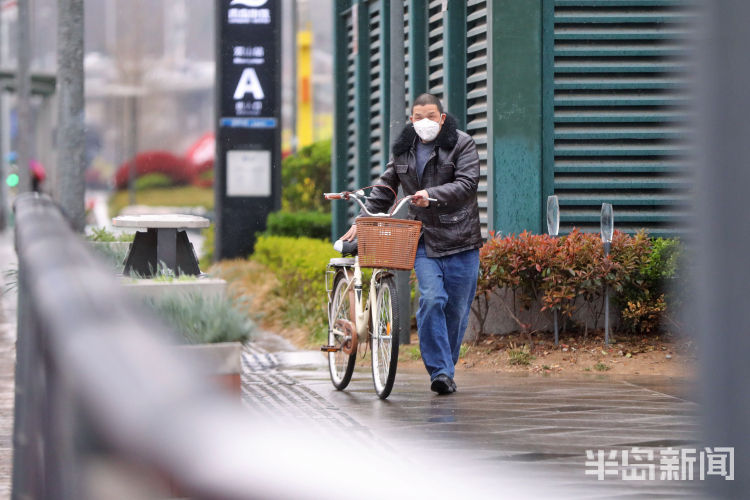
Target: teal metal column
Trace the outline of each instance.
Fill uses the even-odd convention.
[[[529,230],[537,233],[541,231],[542,161],[542,0],[496,0],[491,3],[490,32],[488,36],[492,45],[490,67],[493,73],[490,91],[492,130],[492,156],[488,161],[488,168],[492,169],[493,188],[492,199],[494,229],[505,234]]]
[[[389,107],[382,107],[382,112],[389,117],[383,128],[389,138],[387,145],[396,141],[404,126],[405,106],[405,68],[401,63],[405,57],[403,1],[395,2],[391,9],[385,10],[390,2],[384,0],[384,6],[381,22],[381,28],[388,28],[382,30],[383,34],[381,45],[385,45],[386,39],[388,44],[388,51],[381,53],[381,62],[388,70],[384,69],[382,73],[387,75],[381,88],[384,97],[388,96]],[[395,275],[398,294],[399,323],[394,330],[398,337],[400,344],[409,344],[411,340],[411,292],[410,279],[411,271],[396,271]],[[404,219],[407,211],[402,209],[398,216]],[[390,62],[397,61],[396,65]],[[385,154],[389,155],[387,148]],[[387,57],[382,55],[387,53]]]
[[[333,8],[334,22],[334,80],[335,97],[334,104],[334,132],[332,152],[332,192],[339,192],[346,189],[347,149],[347,103],[346,99],[347,91],[346,73],[347,51],[347,36],[344,15],[350,4],[350,0],[335,0]],[[347,231],[348,225],[346,204],[341,202],[333,202],[331,206],[332,212],[332,240],[334,241]]]
[[[444,104],[446,108],[456,119],[461,130],[465,130],[466,124],[466,76],[467,72],[466,33],[466,12],[467,6],[465,0],[447,0],[447,10],[444,14],[445,37],[444,52]]]
[[[409,84],[409,107],[416,97],[427,91],[427,27],[428,21],[427,2],[424,0],[409,0],[409,6],[408,10],[409,20]],[[406,110],[410,116],[411,109]]]
[[[385,166],[390,159],[390,117],[391,111],[390,107],[391,99],[391,40],[390,34],[393,30],[390,28],[391,8],[391,0],[379,0],[381,4],[380,9],[380,59],[381,63],[380,82],[381,96],[380,115],[381,121],[380,126],[381,136],[382,152],[381,173],[385,171]],[[402,5],[402,0],[395,3],[394,9]],[[401,21],[403,25],[403,15]]]
[[[355,106],[356,152],[356,172],[355,176],[357,188],[370,185],[370,108],[369,104],[370,90],[369,85],[370,81],[369,68],[369,21],[367,1],[362,0],[353,3],[352,7],[354,16],[353,25],[355,32],[356,57],[355,62]]]
[[[554,194],[554,167],[555,163],[554,152],[554,0],[542,0],[542,195],[541,200],[542,230],[546,230],[546,201],[547,197]]]

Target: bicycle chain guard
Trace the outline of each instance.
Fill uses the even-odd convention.
[[[351,321],[341,318],[336,320],[335,327],[339,330],[343,332],[350,338],[341,344],[341,349],[345,354],[350,355],[357,351],[358,343],[358,338],[356,329]]]

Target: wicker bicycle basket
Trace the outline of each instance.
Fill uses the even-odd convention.
[[[421,221],[394,219],[382,217],[361,217],[356,219],[357,230],[359,263],[361,267],[402,269],[407,270],[413,269],[416,252],[421,230]]]

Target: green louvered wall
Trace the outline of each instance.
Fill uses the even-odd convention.
[[[614,205],[616,228],[630,232],[645,228],[653,235],[671,235],[680,232],[680,226],[687,216],[691,183],[686,171],[688,123],[688,65],[687,40],[691,15],[684,1],[664,0],[554,0],[554,119],[554,143],[554,193],[558,195],[561,209],[561,232],[568,232],[574,226],[586,231],[598,231],[601,203],[608,202]]]
[[[353,24],[354,20],[351,11],[345,15],[345,25],[347,45],[347,63],[345,72],[346,84],[346,141],[347,145],[346,152],[346,189],[351,190],[356,188],[356,178],[358,157],[356,153],[357,149],[357,129],[355,105],[356,103],[356,56]],[[346,208],[350,220],[354,214],[354,209],[350,204]]]
[[[488,73],[487,0],[468,0],[467,5],[466,21],[467,53],[467,81],[466,108],[467,124],[466,131],[475,141],[480,159],[480,177],[478,193],[478,201],[480,209],[480,219],[483,235],[487,237],[488,223],[488,178],[487,174],[488,144]]]
[[[410,40],[411,35],[410,30],[409,18],[410,14],[409,9],[409,1],[403,1],[404,13],[404,65],[405,87],[405,108],[407,117],[410,113],[410,105],[409,98],[411,90],[411,83],[409,78],[410,68],[410,58],[411,58],[409,50]]]
[[[444,29],[443,0],[430,0],[428,4],[428,24],[427,28],[428,38],[428,57],[427,74],[428,92],[435,95],[443,101],[444,95],[444,57],[443,53],[444,43]]]
[[[587,231],[598,231],[601,202],[614,203],[617,228],[632,232],[644,227],[653,235],[679,234],[691,200],[691,181],[686,172],[688,113],[687,83],[689,67],[686,41],[690,33],[691,12],[686,7],[688,0],[533,0],[541,3],[526,10],[539,9],[543,20],[542,83],[543,128],[539,135],[543,153],[538,172],[542,171],[543,195],[557,194],[561,203],[561,232],[567,232],[575,226]],[[498,124],[504,118],[487,113],[501,99],[514,98],[501,92],[504,79],[516,77],[489,64],[493,57],[514,56],[492,31],[506,28],[505,21],[520,5],[509,0],[465,0],[465,34],[455,0],[404,0],[406,104],[421,91],[433,92],[445,102],[450,93],[463,93],[457,81],[464,76],[455,63],[450,75],[444,70],[451,59],[443,40],[450,36],[465,36],[465,99],[453,100],[450,111],[465,115],[467,131],[477,143],[481,164],[479,199],[483,233],[503,225],[501,217],[534,211],[539,214],[545,200],[531,201],[499,196],[495,183],[507,181],[506,164],[492,159],[511,158],[508,151],[492,151],[504,138]],[[373,0],[337,3],[342,22],[337,27],[340,39],[346,42],[346,53],[339,56],[338,88],[337,135],[345,135],[337,156],[338,185],[352,189],[376,179],[388,159],[388,91],[389,72],[387,42],[387,9],[398,3]],[[356,53],[352,12],[359,12],[360,53]],[[518,49],[527,52],[534,35],[514,39],[510,28],[502,41],[515,40],[527,45]],[[535,107],[529,103],[523,103],[523,110]],[[355,213],[349,206],[348,217]]]

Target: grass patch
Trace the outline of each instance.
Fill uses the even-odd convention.
[[[321,344],[312,342],[310,331],[302,326],[296,325],[292,326],[284,310],[288,307],[288,301],[278,294],[279,281],[274,273],[265,266],[257,262],[250,260],[235,259],[222,261],[213,265],[208,271],[210,275],[227,281],[228,285],[227,293],[241,309],[264,329],[277,332],[297,346],[313,349],[319,348]],[[320,307],[324,309],[324,303]],[[322,323],[326,326],[327,322]]]
[[[603,363],[601,362],[597,362],[593,367],[595,370],[600,371],[606,371],[610,369],[610,367]]]
[[[3,287],[1,293],[3,296],[16,290],[18,286],[18,267],[10,267],[2,272],[3,280]]]
[[[99,228],[92,228],[91,233],[87,235],[87,240],[94,242],[108,243],[115,242],[133,242],[135,238],[135,232],[124,232],[117,235],[109,231],[104,227]]]
[[[212,188],[205,188],[193,186],[177,186],[179,187],[161,188],[151,188],[136,192],[136,204],[140,205],[155,206],[200,206],[212,211],[214,207],[214,192]],[[121,190],[113,193],[109,201],[109,210],[110,216],[115,217],[129,204],[128,190]]]
[[[417,345],[404,348],[403,351],[405,355],[409,360],[416,361],[420,360],[422,358],[421,353],[420,347]]]
[[[202,256],[199,261],[199,267],[203,270],[210,268],[213,263],[214,259],[215,235],[215,223],[211,223],[209,227],[202,229],[201,233],[204,238],[202,246]]]
[[[507,351],[510,364],[516,366],[528,366],[535,357],[530,353],[527,345],[524,345],[520,348],[516,348],[513,346]]]
[[[463,358],[471,348],[472,347],[468,344],[463,344],[460,346],[459,357],[459,358]]]

